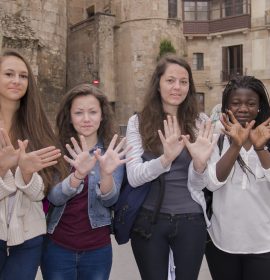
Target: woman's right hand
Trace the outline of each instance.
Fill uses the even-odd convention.
[[[17,166],[18,165],[19,153],[19,149],[15,150],[5,129],[1,128],[0,131],[0,176],[3,177],[9,169],[10,169]]]
[[[221,116],[220,120],[224,127],[223,132],[232,139],[232,144],[233,144],[238,147],[241,147],[247,140],[249,136],[251,130],[255,123],[254,119],[244,127],[239,123],[233,114],[231,110],[227,110],[227,115],[223,113]]]
[[[75,168],[76,173],[75,175],[77,178],[84,179],[93,168],[95,165],[97,160],[95,156],[91,156],[88,149],[85,138],[84,136],[80,136],[81,148],[78,143],[74,137],[70,138],[73,145],[73,150],[69,144],[65,145],[68,151],[72,158],[67,157],[65,154],[64,158],[71,166]]]
[[[184,140],[180,140],[181,133],[178,122],[176,116],[172,117],[168,115],[166,120],[164,120],[164,127],[165,137],[163,134],[160,129],[159,131],[158,129],[158,133],[163,146],[163,154],[160,159],[162,164],[164,168],[168,167],[182,151],[185,145],[183,141]]]

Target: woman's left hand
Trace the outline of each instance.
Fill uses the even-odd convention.
[[[101,151],[102,150],[98,149],[93,153],[99,162],[101,171],[101,173],[103,173],[106,175],[110,175],[114,172],[117,167],[129,161],[131,159],[125,159],[124,157],[126,154],[130,149],[130,147],[128,146],[124,148],[125,143],[127,138],[123,138],[117,146],[115,147],[118,136],[119,135],[114,135],[106,151],[103,155],[101,155]]]
[[[208,121],[204,122],[201,123],[198,136],[195,142],[193,143],[190,142],[187,136],[183,135],[182,134],[182,138],[193,160],[193,164],[195,171],[201,173],[205,170],[207,163],[207,162],[211,155],[218,138],[217,137],[213,138],[213,132],[214,128],[209,119]]]
[[[259,149],[263,147],[269,141],[270,137],[270,118],[268,118],[268,119],[255,128],[250,131],[249,138],[254,148]]]
[[[25,141],[18,140],[18,144],[20,149],[19,156],[18,165],[21,171],[25,184],[29,183],[32,177],[32,174],[41,170],[47,167],[55,165],[57,163],[57,159],[61,156],[61,154],[60,150],[55,148],[54,146],[50,146],[42,149],[27,153],[26,154],[26,149],[28,145],[28,140],[23,140]]]

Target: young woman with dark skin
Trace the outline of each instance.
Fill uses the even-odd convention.
[[[269,278],[270,268],[270,206],[269,202],[270,196],[270,155],[269,151],[270,129],[270,114],[269,97],[266,89],[261,81],[251,76],[233,78],[227,85],[223,93],[221,122],[224,127],[225,136],[220,138],[219,143],[215,149],[208,163],[208,189],[213,191],[213,213],[209,230],[211,241],[207,243],[206,252],[207,261],[213,280],[252,280],[256,279],[265,280]]]

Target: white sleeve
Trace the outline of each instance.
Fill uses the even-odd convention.
[[[138,115],[134,115],[129,119],[128,123],[126,136],[127,140],[127,144],[133,148],[127,153],[126,157],[132,159],[126,164],[128,180],[131,186],[135,187],[140,186],[145,183],[151,181],[155,179],[163,173],[170,170],[170,165],[166,168],[163,167],[160,160],[160,157],[152,160],[143,162],[142,156],[144,152],[142,145],[142,140],[139,131]]]

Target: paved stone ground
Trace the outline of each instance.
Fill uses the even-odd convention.
[[[129,243],[125,245],[118,246],[114,240],[114,238],[112,238],[113,250],[113,265],[111,273],[110,280],[140,280],[139,272],[138,271],[134,258],[132,254],[131,248]],[[211,278],[206,261],[204,258],[203,262],[198,280],[211,280]],[[37,280],[42,280],[40,273],[39,273],[36,279]]]

